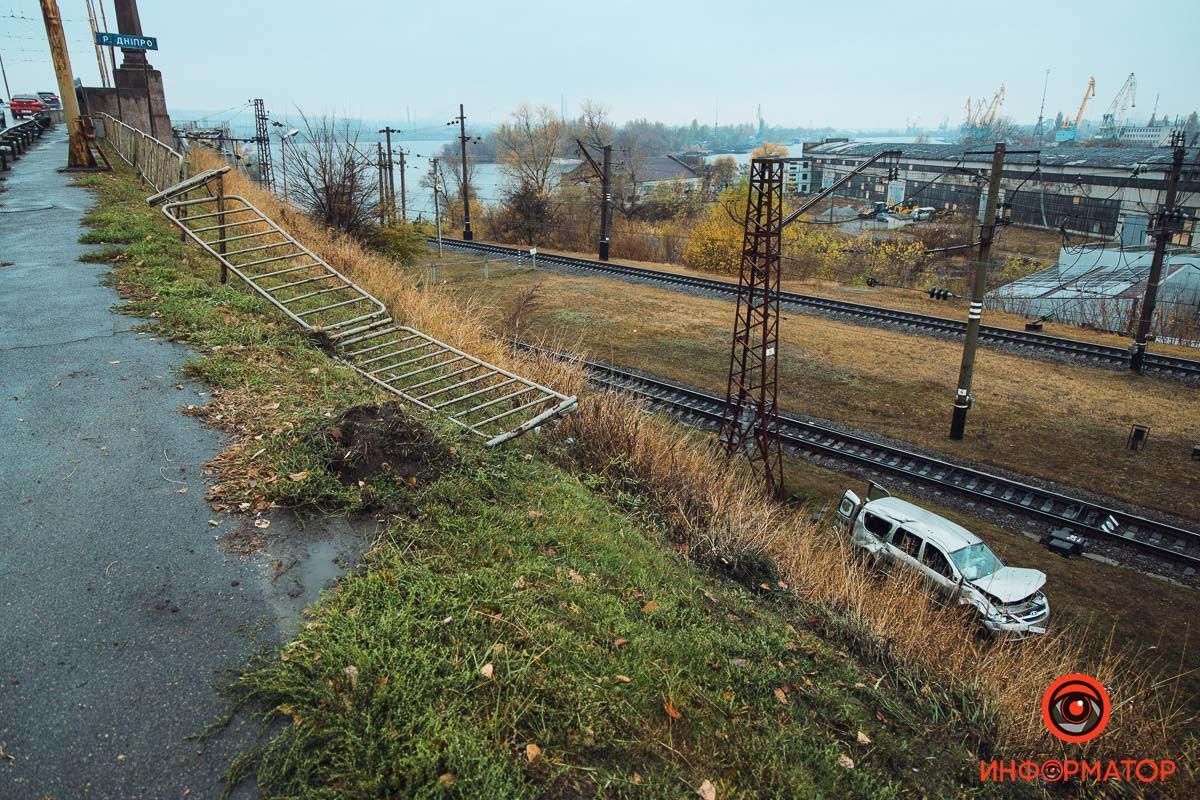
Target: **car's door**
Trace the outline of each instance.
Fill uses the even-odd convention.
[[[920,569],[919,557],[923,541],[921,537],[899,525],[894,531],[891,538],[891,554],[898,564],[910,569]]]
[[[890,520],[869,510],[863,510],[862,515],[862,525],[861,530],[866,532],[856,537],[855,542],[871,554],[875,556],[891,557],[888,542],[895,524]]]
[[[930,541],[926,541],[920,555],[920,569],[923,576],[941,594],[947,597],[952,596],[957,588],[957,575],[952,564],[944,552]]]

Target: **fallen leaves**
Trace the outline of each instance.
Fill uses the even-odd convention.
[[[781,687],[778,687],[772,691],[779,704],[788,705],[787,690]]]
[[[261,529],[265,529],[269,527],[271,523],[270,520],[263,518],[259,518],[254,521],[254,527]]]
[[[485,678],[490,680],[493,679],[494,671],[494,665],[490,662],[483,665],[480,669],[480,674]]]
[[[629,644],[629,640],[624,638],[617,638],[613,640],[613,644],[614,648],[618,649],[628,644]]]
[[[846,769],[855,769],[855,762],[847,754],[840,754],[838,760],[839,766]]]
[[[452,773],[447,772],[440,775],[438,779],[439,785],[447,787],[453,785],[456,780],[456,776]]]
[[[682,718],[682,713],[673,703],[669,698],[663,705],[663,708],[666,714],[673,720],[678,720]]]
[[[871,738],[864,732],[860,730],[857,733],[857,740],[860,745],[868,745],[872,743]]]
[[[614,676],[614,680],[620,683],[628,684],[632,682],[632,680],[629,676],[622,674],[618,674]]]
[[[706,779],[701,784],[696,790],[696,794],[703,800],[716,800],[717,798],[716,788],[711,781]]]
[[[641,612],[647,614],[652,613],[660,608],[660,604],[656,601],[650,600],[641,607]]]
[[[311,472],[307,470],[289,474],[289,479],[294,482],[300,482],[306,479],[310,476]]]
[[[542,751],[538,744],[533,743],[526,744],[525,753],[528,763],[534,763],[541,758]]]
[[[349,680],[351,691],[357,688],[358,668],[354,664],[346,667],[343,671]]]

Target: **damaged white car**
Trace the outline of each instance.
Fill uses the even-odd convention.
[[[979,537],[957,524],[911,503],[893,497],[872,482],[865,504],[853,491],[846,491],[840,503],[837,516],[850,532],[851,543],[873,562],[917,571],[950,601],[973,608],[980,626],[988,635],[1005,634],[1016,638],[1045,633],[1050,604],[1041,590],[1046,580],[1045,574],[1038,570],[1006,566]]]

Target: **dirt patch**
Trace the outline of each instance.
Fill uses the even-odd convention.
[[[389,472],[414,484],[432,482],[456,461],[454,452],[443,444],[427,429],[405,412],[398,401],[379,405],[358,406],[345,412],[327,432],[333,446],[328,467],[344,484],[352,485],[383,472]]]

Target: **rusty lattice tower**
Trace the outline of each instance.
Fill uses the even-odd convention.
[[[777,359],[779,332],[779,290],[785,158],[751,160],[737,306],[730,354],[728,383],[722,439],[730,456],[743,452],[765,482],[768,494],[779,495],[782,479],[782,446],[780,440],[777,401]]]

